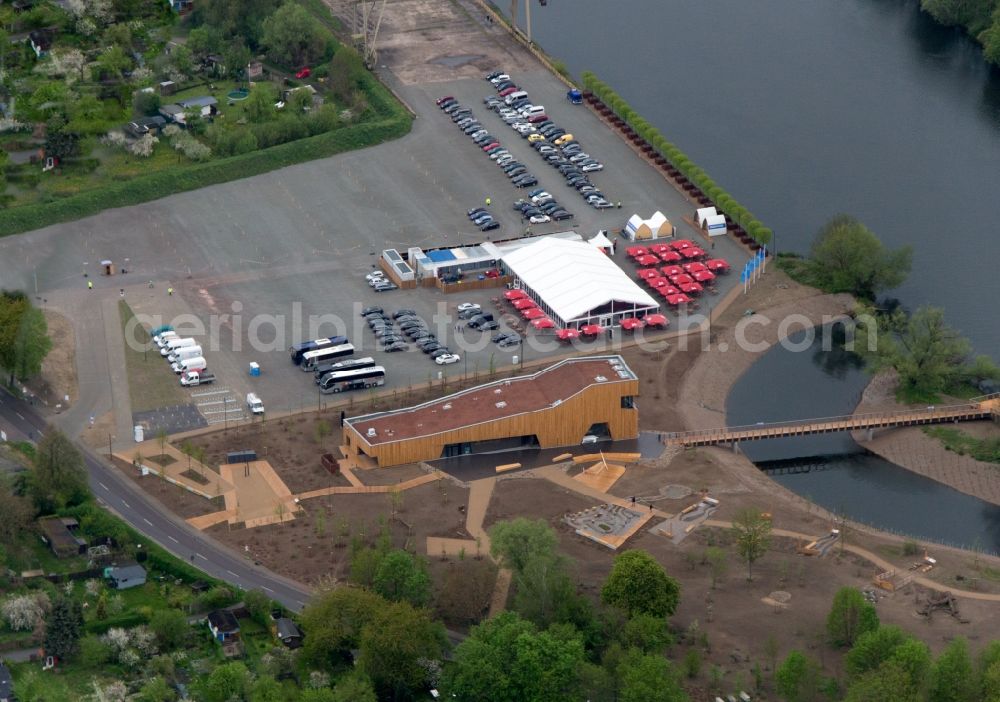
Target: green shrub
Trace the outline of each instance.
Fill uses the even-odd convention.
[[[103,634],[113,627],[124,628],[128,629],[148,623],[148,618],[142,611],[128,611],[113,617],[87,622],[84,627],[87,633],[92,634]]]

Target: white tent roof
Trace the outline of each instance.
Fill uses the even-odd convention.
[[[597,248],[602,249],[609,248],[613,249],[614,245],[602,231],[598,231],[597,235],[586,241],[591,245]]]
[[[502,259],[518,279],[541,297],[548,306],[564,321],[570,321],[614,300],[646,307],[656,307],[658,303],[623,272],[611,259],[596,248],[585,243],[546,238],[507,255]]]
[[[717,216],[717,212],[715,207],[705,207],[696,209],[696,218],[699,227],[704,227],[706,218]]]

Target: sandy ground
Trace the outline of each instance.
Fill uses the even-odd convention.
[[[908,427],[874,432],[872,440],[868,441],[862,432],[854,436],[862,446],[891,462],[963,492],[1000,506],[1000,466],[980,461],[947,450],[940,441],[926,434],[921,427]],[[904,409],[905,405],[898,403],[895,398],[896,378],[891,374],[883,374],[875,377],[866,389],[856,410],[857,413]],[[1000,436],[1000,428],[991,421],[955,424],[954,428],[981,438]],[[947,399],[942,404],[951,404]]]

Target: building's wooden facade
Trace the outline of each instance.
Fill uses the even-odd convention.
[[[421,415],[449,411],[451,399],[478,393],[485,401],[499,388],[509,393],[517,393],[519,383],[536,382],[538,377],[551,369],[518,379],[487,384],[418,407],[348,419],[344,427],[345,446],[353,454],[363,454],[376,459],[380,467],[385,467],[440,458],[445,454],[446,448],[519,437],[536,437],[538,446],[545,448],[578,445],[594,424],[605,424],[612,440],[633,439],[638,436],[638,411],[635,400],[639,393],[639,380],[626,368],[628,378],[608,373],[579,386],[565,388],[565,394],[547,405],[507,414],[500,408],[489,418],[480,417],[461,425],[461,412],[456,413],[453,425],[438,431],[409,431],[407,436],[395,438],[392,431],[383,429],[393,422],[419,423]],[[565,363],[596,360],[592,359],[568,359]],[[379,429],[373,436],[368,433],[377,424]],[[603,357],[602,361],[612,358],[624,365],[619,357]]]

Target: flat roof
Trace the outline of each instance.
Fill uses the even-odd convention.
[[[571,358],[530,375],[496,381],[409,408],[345,419],[345,424],[351,427],[371,446],[432,435],[553,407],[591,386],[635,380],[635,375],[620,356],[611,356]],[[368,436],[371,429],[375,430],[375,436]]]

